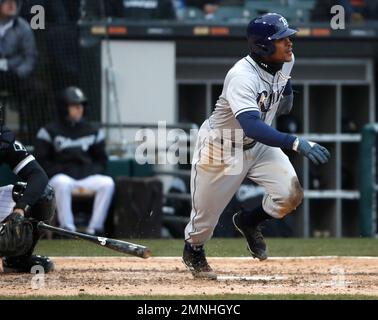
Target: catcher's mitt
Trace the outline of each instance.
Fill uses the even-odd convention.
[[[12,213],[4,222],[0,224],[0,257],[7,257],[18,256],[26,254],[30,249],[32,245],[33,241],[33,228],[32,224],[28,219],[17,213]]]

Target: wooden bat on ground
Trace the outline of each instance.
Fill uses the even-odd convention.
[[[50,231],[62,235],[77,239],[81,239],[89,241],[94,243],[100,246],[111,249],[115,251],[127,254],[146,259],[151,257],[152,253],[150,249],[144,246],[119,240],[102,237],[98,237],[80,233],[66,230],[48,225],[43,222],[39,222],[37,227],[41,230]]]

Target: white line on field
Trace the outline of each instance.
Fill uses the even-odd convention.
[[[219,281],[268,281],[287,280],[288,278],[289,277],[277,276],[218,276],[217,279]]]
[[[274,257],[268,258],[268,262],[270,260],[319,260],[342,259],[370,260],[378,260],[378,257],[360,256],[308,256],[306,257]],[[132,260],[137,259],[142,261],[142,259],[136,257],[110,256],[70,256],[64,257],[51,257],[52,259],[57,260],[86,260],[91,259],[98,260],[103,259],[112,260],[127,259]],[[208,260],[226,260],[257,261],[250,257],[208,257]],[[172,261],[182,259],[181,257],[153,257],[145,260],[145,261],[154,260],[163,260]]]
[[[378,260],[378,257],[373,257],[351,256],[307,256],[305,257],[271,257],[267,259],[270,260],[308,260],[325,259],[323,260],[330,259],[367,259]],[[225,260],[223,259],[232,260],[255,260],[251,257],[208,257],[209,260]],[[160,259],[165,260],[177,259],[177,257],[155,257],[156,259]]]

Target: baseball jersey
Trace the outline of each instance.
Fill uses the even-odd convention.
[[[104,173],[107,161],[107,155],[105,149],[105,135],[104,131],[85,121],[80,122],[75,124],[71,124],[63,119],[48,124],[39,130],[36,141],[34,153],[38,161],[46,171],[47,175],[51,178],[57,174],[65,174],[75,179],[80,180],[85,178],[91,175]]]
[[[17,175],[26,167],[32,162],[36,160],[33,155],[29,154],[25,147],[24,147],[22,143],[15,141],[9,148],[0,150],[0,164],[6,163],[11,168],[13,172]]]
[[[216,107],[209,119],[209,125],[211,129],[238,129],[242,130],[237,118],[241,114],[248,111],[259,111],[261,119],[267,124],[271,125],[275,116],[286,85],[289,79],[294,63],[294,54],[292,61],[288,63],[284,63],[282,69],[275,74],[274,76],[261,68],[250,56],[247,56],[236,63],[229,71],[225,79],[222,93],[216,104]],[[253,140],[244,135],[244,144],[252,143]]]
[[[0,164],[6,164],[11,168],[14,174],[18,176],[20,180],[27,181],[28,185],[23,197],[20,199],[20,203],[25,203],[29,205],[34,205],[43,193],[47,183],[47,176],[44,180],[44,173],[37,163],[33,155],[28,152],[21,142],[16,141],[8,147],[0,149]],[[13,185],[0,187],[0,222],[2,222],[12,211],[15,204],[12,197],[12,193]]]

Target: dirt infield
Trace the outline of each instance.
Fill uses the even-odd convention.
[[[0,274],[0,296],[28,296],[33,295],[50,296],[60,296],[85,294],[90,295],[123,295],[127,296],[138,295],[152,296],[157,295],[189,295],[250,294],[347,294],[371,295],[378,296],[378,258],[360,257],[356,258],[346,257],[285,258],[272,258],[264,262],[259,262],[250,258],[209,258],[210,263],[219,276],[217,281],[194,280],[189,272],[184,268],[180,258],[153,258],[146,260],[131,258],[54,258],[56,269],[54,273],[47,275],[43,279],[30,275]]]

